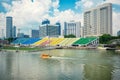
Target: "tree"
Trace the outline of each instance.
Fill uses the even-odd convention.
[[[13,38],[7,38],[6,40],[10,41],[8,42],[10,43],[15,39]]]
[[[76,38],[76,36],[72,34],[68,34],[70,35],[64,35],[65,38]]]
[[[111,39],[112,41],[112,36],[109,34],[103,34],[103,35],[99,37],[99,42],[103,44],[108,44]]]

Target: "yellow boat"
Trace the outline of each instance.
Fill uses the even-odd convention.
[[[52,57],[51,55],[47,54],[41,54],[41,58],[46,59]]]

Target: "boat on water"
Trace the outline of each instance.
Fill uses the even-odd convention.
[[[40,57],[44,59],[47,59],[53,57],[51,55],[47,54],[41,54],[41,56]]]

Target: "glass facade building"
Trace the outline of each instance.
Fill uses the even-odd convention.
[[[15,25],[12,29],[12,37],[15,38],[16,38],[16,27]]]
[[[39,33],[40,31],[39,35],[40,33],[40,37],[48,37],[46,36],[52,37],[56,37],[60,36],[59,31],[59,26],[57,25],[41,25],[39,28]]]
[[[39,30],[32,30],[31,33],[32,38],[39,38]]]
[[[12,17],[8,16],[10,17],[6,17],[6,38],[12,38],[12,28],[13,24]]]
[[[61,24],[58,22],[55,24],[58,25],[58,29],[59,31],[58,30],[60,36],[61,34]]]

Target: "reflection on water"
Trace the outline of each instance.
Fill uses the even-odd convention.
[[[114,52],[108,51],[90,50],[74,50],[62,49],[60,50],[54,50],[38,52],[24,53],[21,52],[17,53],[7,52],[0,52],[0,80],[119,80],[120,78],[120,54],[118,54]],[[41,59],[40,56],[41,53],[47,53],[53,55],[53,57],[49,59]]]

